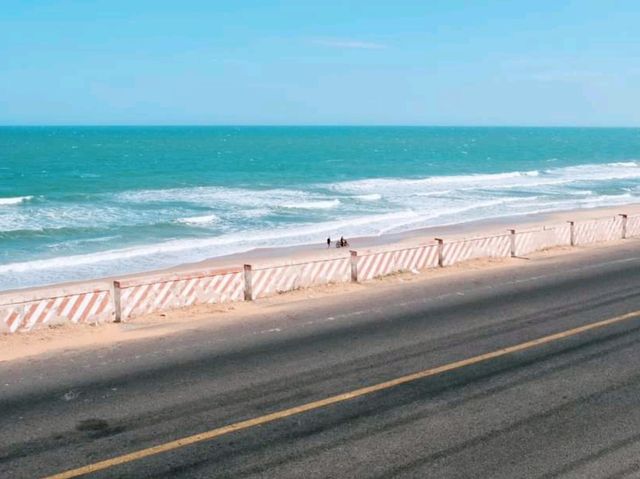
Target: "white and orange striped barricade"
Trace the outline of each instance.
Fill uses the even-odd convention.
[[[561,246],[571,246],[571,225],[567,223],[546,227],[515,232],[515,256],[523,256],[533,252]]]
[[[620,216],[581,221],[576,221],[574,227],[575,245],[580,245],[592,243],[616,240],[621,239],[623,235],[623,218]]]
[[[502,235],[456,240],[442,243],[442,265],[446,266],[465,261],[485,257],[511,257],[511,241],[510,234],[502,234]]]
[[[322,284],[348,282],[351,278],[351,260],[349,256],[319,260],[307,262],[252,268],[251,297],[255,299],[280,293]]]
[[[438,245],[434,243],[433,244],[423,245],[415,247],[384,251],[372,252],[367,252],[363,254],[358,253],[357,260],[357,281],[364,281],[398,272],[409,271],[417,271],[438,266]]]
[[[110,287],[106,284],[102,285],[90,284],[57,287],[25,292],[17,292],[0,295],[0,330],[12,333],[21,330],[28,331],[40,326],[58,324],[66,322],[77,323],[95,323],[112,321],[115,316]]]
[[[630,215],[627,217],[626,232],[626,236],[627,238],[640,236],[640,215]]]
[[[121,319],[126,320],[134,317],[152,313],[203,304],[216,304],[244,300],[244,274],[242,268],[222,270],[218,269],[162,275],[120,280],[114,282],[114,293],[119,304]]]

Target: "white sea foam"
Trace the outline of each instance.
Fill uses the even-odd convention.
[[[212,186],[208,187],[176,188],[172,189],[130,191],[116,194],[115,200],[126,203],[189,203],[201,206],[226,206],[248,208],[259,208],[280,206],[284,204],[292,204],[304,201],[314,201],[313,195],[305,191],[294,189],[267,189],[263,190]]]
[[[282,204],[281,207],[291,209],[329,209],[337,207],[341,204],[340,200],[336,199],[331,200],[307,201],[296,203],[286,204]]]
[[[174,218],[183,216],[187,211],[177,208],[153,209],[144,210],[127,208],[123,205],[104,205],[100,203],[72,204],[45,204],[36,208],[0,208],[0,231],[35,231],[72,229],[81,228],[95,228],[102,229],[125,226],[139,226],[150,225],[170,221]]]
[[[73,248],[87,244],[100,243],[108,242],[112,242],[120,238],[119,236],[103,236],[105,237],[90,238],[76,239],[72,240],[68,240],[47,245],[48,248],[52,250],[68,249]]]
[[[324,210],[342,206],[341,211],[352,206],[352,201],[371,202],[379,201],[384,193],[385,200],[403,207],[410,206],[416,197],[432,197],[464,195],[502,191],[525,190],[535,194],[542,193],[553,193],[578,194],[581,189],[591,189],[604,181],[640,179],[640,167],[636,161],[628,161],[597,165],[583,165],[570,167],[486,174],[436,176],[416,179],[396,178],[367,179],[327,184],[316,184],[311,191],[300,189],[275,189],[255,190],[243,188],[219,187],[218,186],[136,191],[127,192],[116,195],[116,200],[125,203],[191,203],[200,207],[204,206],[216,208],[235,216],[246,210],[271,211],[278,208],[314,210]],[[565,186],[570,186],[573,191],[560,191]],[[335,198],[337,192],[341,199]]]
[[[383,191],[386,197],[388,192],[406,194],[429,194],[448,193],[453,190],[464,191],[482,188],[497,189],[510,189],[522,187],[535,187],[567,184],[591,181],[604,181],[640,178],[640,165],[634,161],[603,164],[583,165],[560,168],[491,174],[436,176],[416,179],[394,178],[366,179],[330,184],[331,189],[342,193],[362,195]]]
[[[180,218],[176,220],[179,223],[190,225],[200,226],[204,226],[212,224],[218,222],[219,220],[218,216],[214,214],[198,216],[184,218]]]
[[[434,196],[441,196],[449,194],[455,191],[456,190],[441,190],[437,191],[430,191],[424,192],[420,191],[415,193],[415,196],[427,197]]]
[[[526,172],[515,172],[491,174],[458,175],[452,176],[436,176],[416,179],[396,178],[390,178],[368,179],[336,183],[329,186],[333,189],[342,192],[349,193],[370,194],[365,192],[373,190],[386,191],[389,189],[394,190],[399,188],[424,189],[431,187],[438,188],[443,186],[450,188],[453,186],[480,186],[501,183],[505,184],[510,182],[514,179],[529,178],[534,178],[541,174],[537,171],[528,171]]]
[[[636,167],[640,166],[638,162],[634,161],[629,161],[625,162],[614,162],[606,164],[605,165],[613,166],[628,167]]]
[[[371,193],[373,194],[368,194],[358,195],[354,196],[355,199],[363,201],[376,201],[382,199],[382,195],[378,193]]]
[[[29,201],[34,198],[32,197],[34,196],[20,196],[18,197],[0,198],[0,206],[7,206],[18,205],[25,202]]]
[[[236,216],[240,218],[258,218],[266,216],[272,213],[272,210],[267,208],[255,208],[251,209],[243,209],[236,212]]]

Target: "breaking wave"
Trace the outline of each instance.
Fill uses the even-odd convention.
[[[337,207],[341,204],[340,200],[335,199],[331,200],[311,201],[302,202],[298,203],[286,204],[280,205],[284,208],[293,209],[329,209]]]
[[[0,206],[5,206],[18,205],[25,202],[29,201],[33,199],[33,196],[18,196],[20,197],[0,198]]]
[[[373,194],[368,194],[358,195],[354,196],[355,199],[363,201],[376,201],[382,199],[382,195],[378,193],[371,193]]]
[[[219,219],[217,215],[211,214],[212,215],[194,216],[195,217],[180,218],[176,220],[179,223],[185,224],[187,225],[204,226],[216,223]]]

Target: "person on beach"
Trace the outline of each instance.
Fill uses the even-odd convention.
[[[327,248],[330,248],[331,246],[331,239],[329,236],[327,239]]]

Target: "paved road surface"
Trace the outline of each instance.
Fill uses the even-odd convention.
[[[330,305],[320,299],[303,303],[295,314],[265,313],[261,321],[190,332],[166,338],[0,364],[0,478],[42,477],[349,391],[627,313],[640,310],[640,242],[630,240],[620,247],[594,250],[592,255],[570,255],[557,259],[524,260],[520,269],[480,271],[471,279],[450,277],[400,285],[386,294],[357,293],[350,301]],[[177,477],[372,478],[400,477],[467,478],[616,478],[640,476],[640,315],[617,323],[293,416],[117,466],[86,476],[137,478]]]

